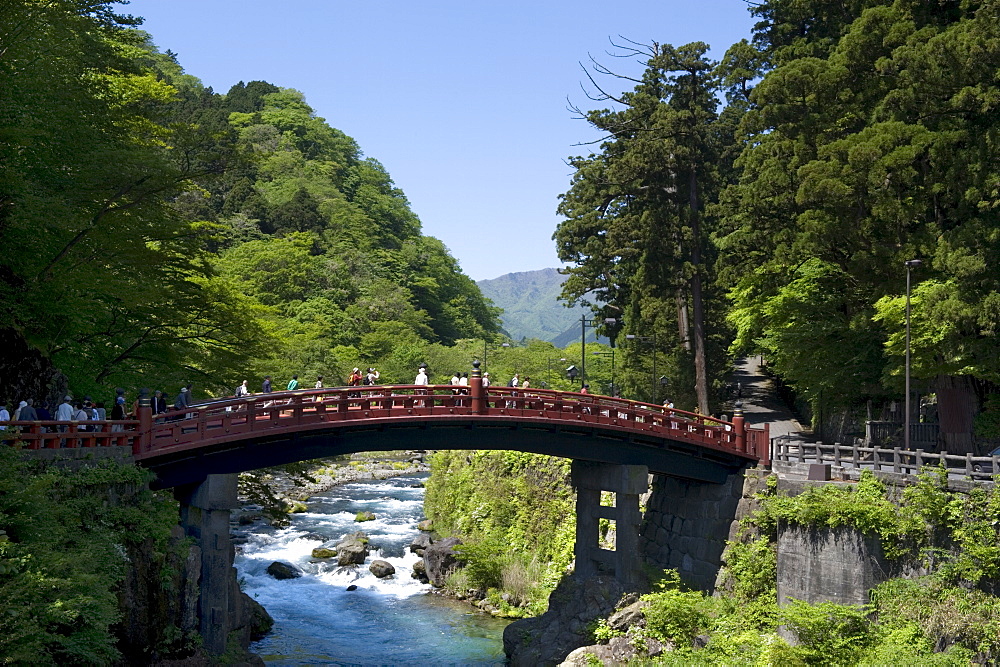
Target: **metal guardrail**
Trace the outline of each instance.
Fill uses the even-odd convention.
[[[923,468],[944,466],[950,474],[963,475],[974,481],[993,482],[1000,471],[1000,456],[980,456],[925,452],[921,449],[905,450],[899,447],[884,448],[876,446],[866,446],[856,443],[851,445],[814,443],[794,440],[789,436],[779,436],[771,440],[771,460],[793,463],[830,463],[835,466],[871,469],[877,471],[911,474],[919,473]]]

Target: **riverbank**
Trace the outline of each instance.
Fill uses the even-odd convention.
[[[311,497],[341,485],[359,481],[388,479],[396,476],[430,472],[430,467],[426,460],[428,452],[420,450],[397,452],[368,452],[355,454],[343,459],[320,459],[307,469],[307,473],[314,481],[306,482],[300,477],[292,476],[276,468],[265,480],[275,496],[290,506],[306,501]],[[258,509],[249,498],[241,494],[238,499],[241,505],[240,513],[254,515]]]

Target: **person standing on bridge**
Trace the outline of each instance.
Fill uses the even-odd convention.
[[[88,428],[86,423],[89,419],[88,411],[84,409],[84,405],[82,401],[77,401],[75,404],[75,411],[72,420],[78,422],[78,431],[87,431]]]
[[[165,395],[161,390],[155,390],[151,402],[151,406],[153,415],[158,415],[167,412],[167,407]]]
[[[0,422],[10,421],[10,414],[6,406],[6,403],[0,402]],[[4,431],[8,429],[6,424],[0,424],[0,431]]]
[[[72,397],[68,395],[64,397],[64,401],[57,407],[55,421],[67,422],[72,420],[73,416],[73,407],[71,403]],[[69,428],[65,425],[58,426],[59,432],[65,432]]]
[[[29,398],[22,402],[18,419],[22,421],[37,421],[38,417],[35,409],[33,406],[33,399]]]
[[[236,388],[235,395],[236,398],[244,398],[249,396],[250,392],[247,385],[248,381],[244,379],[241,384]]]
[[[317,380],[314,386],[314,389],[322,389],[323,387],[323,376],[321,375],[317,377]]]
[[[414,382],[418,387],[428,387],[429,382],[425,367],[421,365],[418,369]],[[422,395],[427,393],[426,388],[418,388],[414,393]],[[425,406],[423,400],[414,402],[415,407],[421,407]]]
[[[507,385],[509,388],[516,389],[519,387],[520,383],[519,375],[515,373]],[[505,406],[509,409],[514,407],[514,401],[506,401]],[[517,391],[512,391],[511,396],[515,397],[518,395]]]
[[[266,375],[262,384],[262,393],[271,393],[272,387],[271,376]]]
[[[291,380],[287,383],[286,391],[293,391],[298,389],[299,385],[298,379],[297,375],[293,375]]]
[[[368,386],[372,386],[376,385],[380,377],[379,372],[374,368],[368,368],[368,370],[364,380],[364,384]]]

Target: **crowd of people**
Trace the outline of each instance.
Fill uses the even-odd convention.
[[[109,413],[104,402],[92,400],[90,396],[77,399],[68,394],[57,406],[45,401],[36,401],[32,398],[22,399],[11,411],[5,403],[0,403],[0,430],[6,430],[9,421],[49,421],[78,422],[77,430],[87,430],[87,422],[119,421],[135,419],[138,413],[139,399],[134,399],[130,406],[127,402],[124,389],[118,388]],[[155,390],[150,398],[153,415],[160,415],[170,411],[184,410],[192,405],[192,383],[182,386],[171,404],[163,390]],[[356,366],[352,371],[346,383],[347,387],[361,387],[377,385],[381,376],[377,369],[370,367],[364,372]],[[469,373],[456,371],[447,383],[453,387],[452,393],[456,395],[468,394]],[[525,376],[522,380],[516,372],[506,386],[524,390],[531,386],[530,377]],[[416,386],[428,386],[430,382],[426,366],[421,364],[413,382]],[[254,394],[247,380],[243,380],[233,392],[236,398],[248,397]],[[265,375],[260,387],[260,393],[269,394],[275,391],[271,375]],[[285,391],[295,391],[303,388],[296,373],[286,384]],[[318,375],[312,389],[324,389],[324,375]],[[491,383],[490,374],[485,371],[482,376],[483,387],[489,387]],[[589,394],[589,385],[584,385],[580,392]]]

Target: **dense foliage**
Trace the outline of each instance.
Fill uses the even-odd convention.
[[[1000,259],[1000,168],[997,163],[1000,38],[997,1],[856,0],[851,2],[768,0],[750,6],[759,20],[751,42],[736,43],[718,64],[704,58],[705,45],[629,47],[618,55],[636,55],[646,70],[630,92],[604,92],[604,77],[596,77],[597,100],[615,105],[582,115],[606,136],[598,152],[570,160],[577,172],[559,210],[567,217],[555,234],[561,258],[572,263],[563,296],[576,300],[592,289],[607,303],[599,311],[624,318],[624,331],[647,336],[654,332],[673,385],[668,390],[682,406],[704,405],[704,388],[724,365],[711,351],[731,342],[734,354],[757,353],[814,408],[849,408],[870,399],[889,401],[901,393],[905,344],[906,259],[923,260],[912,272],[912,372],[917,388],[937,394],[945,442],[952,451],[970,451],[974,415],[1000,380],[1000,283],[995,267]],[[624,356],[626,388],[649,366],[649,349],[630,346]],[[698,356],[699,337],[705,337],[707,374],[703,377]],[[718,98],[724,90],[729,104],[720,112]],[[597,74],[615,74],[599,65]]]
[[[129,564],[126,551],[130,545],[150,544],[162,563],[171,527],[176,524],[177,510],[174,501],[154,495],[145,488],[150,475],[134,466],[124,466],[111,463],[82,468],[79,472],[44,467],[23,459],[18,449],[0,446],[0,615],[4,632],[0,634],[0,656],[9,664],[111,664],[120,658],[113,629],[120,619],[117,591]],[[116,495],[121,501],[108,500]]]
[[[339,385],[354,366],[383,364],[393,354],[404,357],[408,377],[430,345],[451,346],[460,338],[482,338],[499,330],[497,314],[439,241],[421,234],[419,220],[380,163],[364,156],[355,142],[314,114],[301,93],[259,81],[237,84],[221,96],[183,72],[172,53],[159,53],[132,17],[116,15],[108,2],[16,0],[0,6],[0,166],[0,226],[6,251],[0,259],[0,327],[28,341],[67,376],[73,392],[108,396],[112,387],[160,386],[172,395],[185,382],[195,382],[195,392],[226,393],[244,378],[326,375]],[[40,398],[52,388],[18,381],[15,368],[0,392]]]
[[[538,614],[546,610],[548,596],[572,562],[575,530],[574,494],[569,483],[569,460],[517,452],[440,451],[433,455],[425,500],[425,513],[433,520],[436,531],[446,535],[457,534],[466,542],[462,552],[467,565],[451,586],[464,594],[468,587],[482,589],[502,612],[509,615]]]

